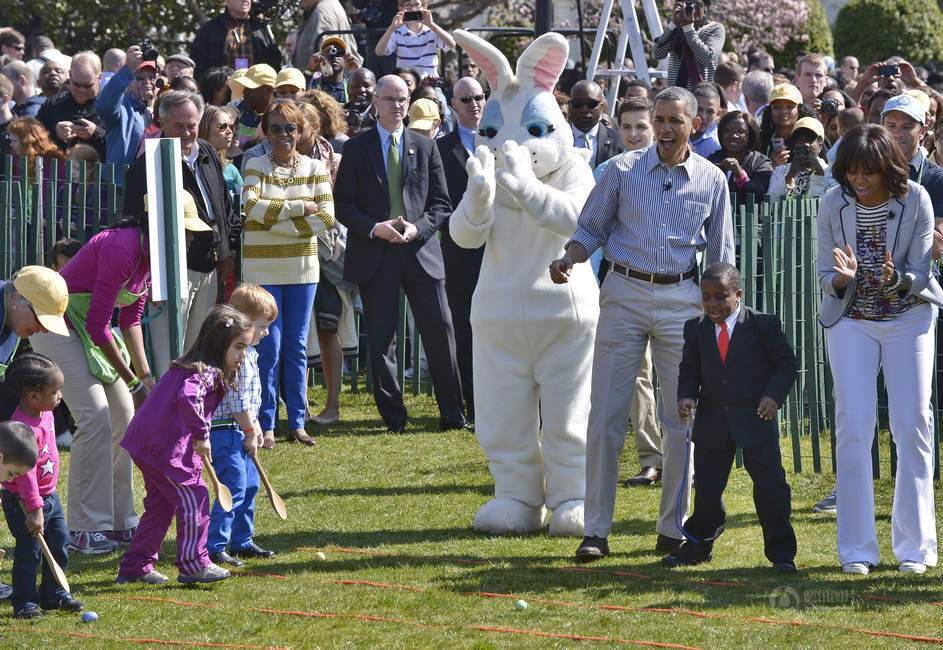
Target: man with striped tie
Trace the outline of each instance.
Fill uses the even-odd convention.
[[[612,267],[600,290],[600,313],[595,344],[591,405],[587,434],[585,536],[576,553],[576,561],[590,562],[609,554],[607,539],[612,525],[619,454],[624,444],[636,377],[647,345],[651,343],[654,364],[661,388],[661,421],[663,440],[663,483],[655,549],[669,554],[677,550],[683,537],[679,523],[688,510],[690,474],[683,424],[677,409],[677,385],[685,321],[701,314],[701,296],[696,280],[697,252],[706,249],[708,263],[734,262],[734,237],[726,181],[720,170],[691,150],[688,137],[699,127],[697,99],[686,89],[671,87],[656,97],[652,122],[657,146],[615,157],[586,202],[564,256],[549,266],[554,282],[565,283],[574,264],[584,262],[601,245]]]

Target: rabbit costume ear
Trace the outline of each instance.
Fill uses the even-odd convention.
[[[560,34],[549,32],[539,37],[526,48],[519,58],[517,64],[517,81],[524,88],[532,86],[548,92],[552,92],[566,64],[569,54],[569,47],[566,39]]]
[[[460,29],[454,31],[453,35],[456,41],[468,54],[484,73],[492,92],[501,93],[509,87],[513,80],[513,75],[509,64],[503,53],[485,40],[469,32]]]

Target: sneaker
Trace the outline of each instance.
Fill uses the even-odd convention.
[[[34,603],[29,602],[19,608],[15,609],[13,614],[14,618],[23,619],[33,619],[42,617],[43,613],[39,607],[39,606]]]
[[[116,579],[116,584],[126,584],[138,582],[150,585],[162,585],[169,581],[168,577],[154,570],[152,570],[146,574],[138,576],[126,576],[119,574]]]
[[[837,512],[837,499],[836,492],[837,488],[833,488],[830,494],[815,504],[812,509],[812,513],[833,513]]]
[[[0,583],[0,600],[5,600],[9,598],[12,594],[12,587],[4,583]]]
[[[842,572],[848,574],[868,575],[870,571],[870,565],[865,562],[849,562],[842,565]]]
[[[899,565],[899,571],[904,573],[923,574],[926,572],[927,568],[925,564],[914,561],[906,560]]]
[[[106,537],[104,533],[96,531],[70,531],[69,538],[68,550],[74,552],[91,555],[95,555],[111,553],[117,549],[118,545]]]
[[[184,574],[179,575],[177,579],[180,583],[186,584],[201,583],[213,583],[230,577],[230,572],[226,569],[220,567],[210,562],[198,573],[184,575]]]
[[[55,601],[51,602],[41,602],[40,605],[41,609],[46,610],[58,610],[76,613],[82,611],[84,606],[82,602],[68,595],[62,597]]]
[[[66,431],[56,436],[56,444],[58,450],[70,450],[73,440],[73,435],[72,431]]]
[[[125,530],[105,531],[104,536],[109,540],[120,546],[129,546],[137,527],[135,527]]]

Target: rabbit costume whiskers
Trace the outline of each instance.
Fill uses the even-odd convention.
[[[575,150],[571,130],[551,93],[570,52],[565,38],[552,32],[537,38],[520,56],[515,77],[504,55],[484,40],[459,29],[454,38],[484,72],[492,91],[480,121],[476,153],[467,161],[468,189],[450,219],[450,235],[461,246],[474,249],[486,243],[480,276],[471,306],[477,439],[487,457],[495,483],[495,498],[481,507],[474,519],[474,529],[491,533],[520,533],[544,527],[548,508],[552,513],[550,534],[582,536],[586,438],[594,338],[599,309],[597,284],[589,264],[576,265],[568,284],[554,285],[547,270],[576,229],[578,216],[594,184],[587,151]]]

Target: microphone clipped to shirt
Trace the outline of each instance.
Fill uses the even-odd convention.
[[[667,178],[663,184],[663,189],[664,191],[668,191],[673,187],[672,182],[670,178],[668,180]]]

